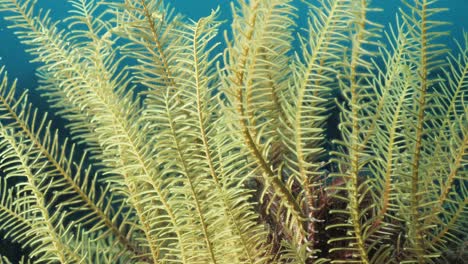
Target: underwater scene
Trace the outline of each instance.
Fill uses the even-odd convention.
[[[366,264],[447,264],[468,263],[468,2],[464,0],[199,0],[0,0],[0,263],[82,263],[281,264],[361,263]]]

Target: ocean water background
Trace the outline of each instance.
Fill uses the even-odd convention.
[[[10,76],[18,79],[19,87],[22,88],[32,89],[32,93],[36,93],[33,88],[37,86],[37,80],[35,76],[35,65],[28,62],[33,58],[24,51],[26,47],[17,40],[12,31],[5,28],[8,24],[3,18],[4,14],[0,13],[0,65],[6,65]],[[219,19],[225,22],[220,30],[229,30],[231,17],[231,0],[166,0],[165,2],[174,7],[176,11],[182,13],[188,18],[196,20],[201,17],[209,15],[212,9],[220,8],[220,14]],[[455,43],[453,39],[463,40],[463,31],[468,31],[468,0],[439,0],[437,5],[441,7],[447,7],[449,10],[436,18],[452,23],[447,28],[453,34],[449,37],[440,41],[445,42],[449,48],[455,48]],[[398,8],[402,6],[401,1],[397,0],[373,0],[372,5],[383,9],[383,11],[371,14],[371,20],[386,26],[395,22],[395,14],[398,13]],[[46,0],[37,0],[37,6],[41,8],[51,10],[51,17],[55,20],[61,20],[66,18],[71,7],[70,2],[63,0],[58,1]],[[306,27],[307,15],[307,6],[300,0],[294,0],[293,3],[297,6],[299,15],[298,22],[298,29]],[[222,33],[220,31],[219,41],[223,41]],[[311,2],[316,2],[316,0],[304,0]]]

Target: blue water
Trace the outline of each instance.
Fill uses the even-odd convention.
[[[2,19],[0,21],[0,65],[6,65],[9,75],[19,79],[20,88],[32,88],[36,86],[36,79],[34,75],[34,65],[27,62],[32,58],[24,52],[25,47],[19,43],[12,32],[4,27],[8,24]],[[170,3],[175,9],[190,18],[197,19],[203,16],[209,15],[212,9],[220,5],[220,20],[227,20],[221,30],[229,30],[229,22],[231,18],[231,12],[230,1],[226,0],[173,0],[171,1],[167,0],[166,3]],[[447,21],[451,23],[450,29],[452,33],[451,37],[443,40],[449,47],[454,48],[454,43],[453,38],[461,40],[463,30],[468,31],[468,0],[440,0],[437,5],[449,8],[450,10],[437,18]],[[395,21],[395,14],[401,4],[399,0],[374,0],[373,5],[383,9],[383,11],[373,14],[371,19],[381,24],[386,25]],[[51,16],[55,19],[62,19],[67,17],[67,11],[72,6],[66,1],[37,0],[38,6],[45,9],[52,9]],[[304,4],[299,0],[295,0],[300,13],[299,25],[305,26],[306,16],[307,12]],[[0,17],[3,18],[4,14],[0,12]],[[218,38],[222,42],[222,36]]]

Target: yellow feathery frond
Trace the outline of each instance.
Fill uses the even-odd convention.
[[[444,11],[435,0],[404,0],[395,24],[386,29],[370,20],[380,3],[363,0],[329,0],[305,1],[300,5],[291,0],[234,0],[231,6],[233,16],[231,29],[224,34],[225,45],[217,43],[222,23],[218,9],[195,21],[179,15],[162,0],[122,0],[118,1],[68,0],[72,10],[64,21],[54,22],[35,0],[0,0],[0,15],[28,50],[36,64],[40,94],[54,114],[44,114],[30,102],[29,93],[16,90],[16,81],[8,80],[4,66],[0,68],[0,246],[0,263],[139,263],[183,264],[350,263],[372,264],[391,263],[455,263],[463,259],[468,220],[467,136],[468,34],[452,53],[439,38],[447,35],[436,15]],[[295,34],[301,25],[297,17],[306,14],[308,25]],[[3,249],[10,244],[23,246],[20,251]]]

